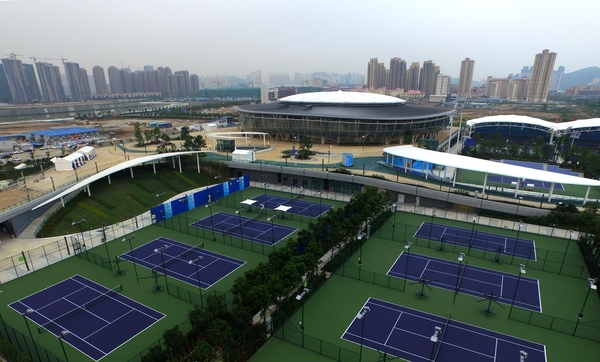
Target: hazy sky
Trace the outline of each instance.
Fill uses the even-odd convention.
[[[145,65],[168,66],[174,71],[185,69],[200,75],[235,75],[243,78],[252,71],[260,69],[266,82],[270,73],[309,73],[317,71],[366,74],[368,59],[376,57],[388,67],[390,58],[399,57],[410,63],[431,60],[441,67],[442,74],[458,77],[461,61],[466,57],[476,60],[474,79],[478,81],[488,76],[502,77],[519,72],[524,65],[533,65],[535,54],[547,49],[558,54],[555,66],[564,65],[567,73],[590,66],[600,66],[600,32],[598,28],[599,0],[542,1],[538,0],[471,1],[403,0],[300,0],[215,0],[0,0],[0,53],[16,52],[25,63],[32,63],[31,56],[51,58],[65,57],[90,71],[94,65],[120,67],[120,62],[136,71]],[[58,65],[61,61],[48,61]]]

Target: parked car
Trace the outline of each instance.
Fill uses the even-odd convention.
[[[22,162],[20,158],[18,157],[12,157],[12,162],[18,163]]]
[[[13,154],[19,154],[25,152],[21,149],[18,149],[14,151]]]
[[[10,152],[1,152],[0,154],[0,158],[8,158],[13,154]]]

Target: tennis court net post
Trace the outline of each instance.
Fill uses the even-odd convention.
[[[38,327],[38,333],[41,334],[45,331],[48,331],[52,328],[57,326],[60,327],[60,323],[75,316],[76,315],[101,302],[117,294],[123,290],[122,285],[119,285],[115,287],[83,304],[78,306],[74,309],[65,313],[58,317],[45,323]]]

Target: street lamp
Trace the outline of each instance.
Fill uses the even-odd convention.
[[[476,223],[478,219],[478,215],[474,213],[472,221],[472,226],[471,239],[470,241],[467,255],[470,255],[470,251],[472,247],[474,240],[475,233],[474,231]]]
[[[362,149],[364,152],[365,142],[365,137],[363,134],[362,139],[362,143],[363,149]]]
[[[201,303],[202,308],[204,308],[202,293],[201,283],[200,279],[198,262],[204,259],[202,256],[199,256],[193,260],[191,260],[187,263],[190,265],[194,264],[196,268],[196,270],[198,285],[200,295]]]
[[[573,333],[573,337],[575,334],[581,319],[584,317],[583,312],[588,298],[591,291],[592,290],[597,290],[597,286],[596,283],[598,279],[597,277],[595,278],[588,278],[589,286],[585,299],[580,312],[578,315],[578,319]]]
[[[412,242],[408,242],[408,244],[404,247],[407,252],[407,257],[405,271],[405,277],[403,291],[405,291],[406,285],[407,276],[408,270],[408,265],[410,254],[410,248],[411,248],[413,244]]]
[[[511,265],[514,258],[516,251],[518,245],[519,237],[520,232],[524,225],[523,221],[519,221],[518,228],[517,236],[515,241],[515,245],[514,245],[512,254],[511,259]]]
[[[155,254],[156,252],[160,252],[162,265],[166,288],[167,288],[167,293],[169,293],[169,290],[167,278],[167,274],[164,263],[164,256],[163,252],[167,247],[168,249],[168,245],[163,245],[162,247],[155,249],[154,250]]]
[[[131,257],[132,255],[132,260],[134,265],[134,269],[136,276],[136,281],[140,282],[139,281],[139,279],[137,271],[135,259],[131,240],[136,236],[134,235],[129,236],[131,237],[126,237],[122,239],[122,242],[128,241],[129,242]]]
[[[510,309],[508,318],[510,319],[510,318],[514,304],[515,301],[518,288],[521,277],[521,275],[526,273],[525,266],[524,264],[520,264],[519,273],[516,284],[515,289],[515,290],[511,304],[511,308]]]
[[[217,241],[216,240],[214,232],[214,225],[213,218],[212,205],[215,204],[211,202],[207,204],[206,203],[205,207],[208,207],[210,212],[211,225],[211,229],[213,238],[213,241]]]
[[[332,145],[330,145],[328,151],[328,163],[330,163],[330,154]]]
[[[434,362],[434,357],[435,345],[438,340],[439,336],[439,335],[441,332],[441,327],[437,326],[436,325],[434,332],[434,333],[430,338],[431,343],[432,341],[432,348],[431,352],[430,361]]]
[[[34,346],[35,351],[39,361],[42,361],[39,352],[37,348],[37,345],[33,337],[29,324],[28,325],[27,315],[32,313],[34,312],[33,309],[27,308],[22,314],[21,312],[21,316],[23,316],[26,325],[31,339]]]
[[[559,270],[559,274],[561,274],[562,269],[564,265],[565,259],[566,261],[566,257],[573,235],[574,237],[574,230],[569,230],[569,240],[566,248],[564,254],[562,261],[561,266]]]
[[[362,350],[364,334],[364,330],[365,318],[366,314],[370,311],[370,307],[366,306],[357,314],[356,318],[362,321],[361,332],[360,347],[359,358],[359,362],[361,362],[362,358]]]
[[[464,260],[465,262],[465,267],[466,269],[466,264],[465,257],[466,259],[465,253],[460,253],[459,257],[458,258],[459,264],[457,274],[457,278],[454,296],[453,301],[453,305],[454,305],[457,293],[458,293],[460,285],[460,275],[461,267]]]
[[[67,357],[66,351],[63,344],[62,340],[71,332],[64,330],[63,329],[56,337],[59,341],[64,355],[65,359],[66,362],[69,362],[68,355]]]
[[[300,327],[302,334],[302,348],[304,348],[304,305],[303,298],[308,294],[310,290],[308,288],[304,288],[302,292],[296,296],[296,300],[301,301],[301,310],[302,310],[301,314],[301,318]]]
[[[431,214],[430,231],[429,233],[428,246],[429,249],[430,245],[432,233],[433,225],[433,219],[435,215],[436,209],[435,207],[432,207]]]

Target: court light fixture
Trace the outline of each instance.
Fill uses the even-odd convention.
[[[520,264],[520,272],[521,274],[525,274],[526,273],[525,266],[524,264]]]
[[[407,251],[411,249],[410,248],[414,245],[413,244],[412,242],[408,242],[407,245],[404,246],[404,247]]]
[[[356,319],[362,320],[365,316],[370,310],[370,307],[366,306],[364,307],[363,307],[361,311],[357,314]]]
[[[310,290],[308,288],[304,288],[302,292],[303,293],[301,293],[296,296],[296,300],[302,300],[305,296],[305,295],[309,293]]]
[[[463,262],[465,257],[465,253],[463,253],[461,252],[458,258],[459,263],[460,262]]]
[[[434,333],[430,338],[431,341],[435,343],[438,339],[442,328],[438,326],[436,326],[434,332]]]
[[[520,358],[520,362],[524,362],[527,357],[528,357],[528,353],[522,350],[520,350],[519,353]]]

